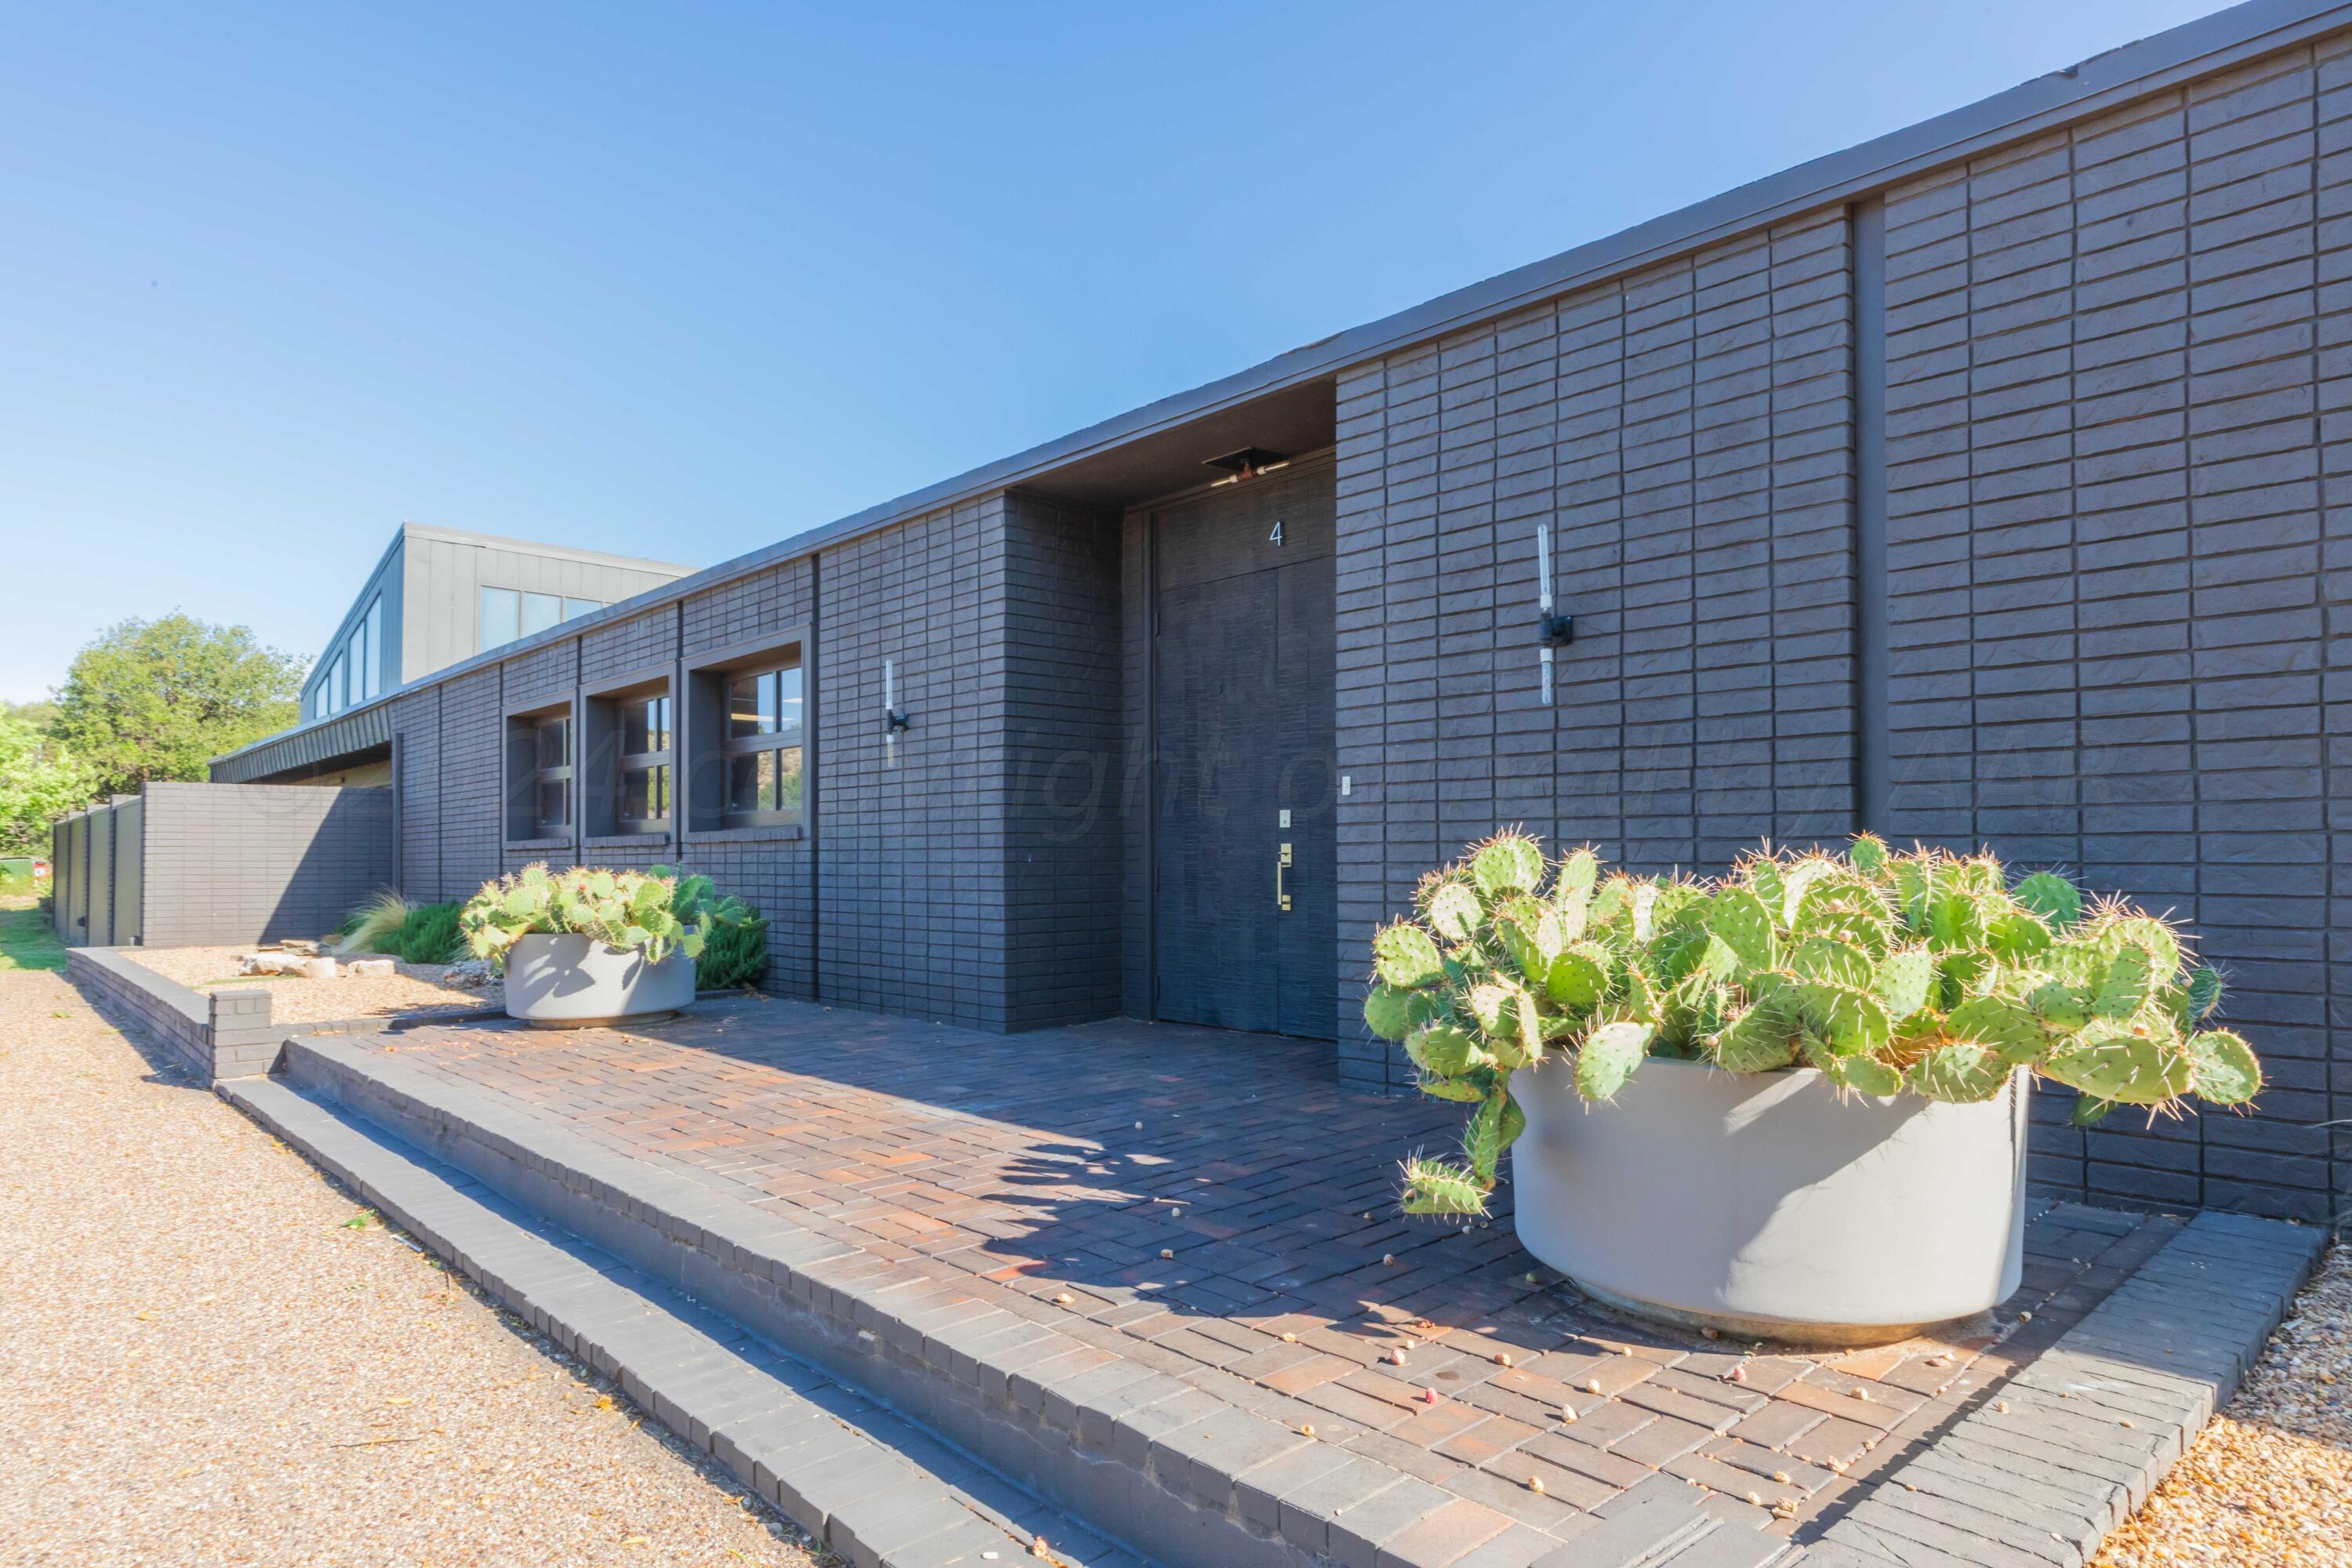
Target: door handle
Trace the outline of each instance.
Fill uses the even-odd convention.
[[[1291,909],[1291,899],[1285,888],[1285,872],[1293,865],[1293,846],[1286,841],[1280,845],[1276,868],[1276,890],[1278,910],[1287,913]]]

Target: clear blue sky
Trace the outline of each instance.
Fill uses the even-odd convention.
[[[37,698],[102,626],[180,606],[311,654],[404,518],[708,564],[1322,336],[1962,103],[2217,7],[2206,0],[1572,4],[903,5],[895,6],[59,5],[4,0],[0,27],[0,698]]]

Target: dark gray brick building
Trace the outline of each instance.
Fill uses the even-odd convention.
[[[413,896],[452,899],[528,860],[685,864],[753,899],[772,919],[770,984],[793,995],[1008,1030],[1118,1013],[1334,1037],[1344,1079],[1393,1085],[1402,1066],[1356,1021],[1365,939],[1426,868],[1507,822],[1646,869],[1714,869],[1758,841],[1835,840],[1860,827],[2058,867],[2195,922],[2273,1082],[2254,1112],[2075,1132],[2045,1094],[2036,1176],[2106,1199],[2322,1217],[2352,1188],[2351,1089],[2352,933],[2335,867],[2352,864],[2352,660],[2339,634],[2352,572],[2352,6],[2259,0],[1417,308],[595,612],[217,762],[216,778],[257,783],[388,760],[398,795],[399,877]],[[675,714],[673,811],[656,822],[612,819],[627,708],[658,696]],[[1575,618],[1546,702],[1538,655],[1538,553],[1548,546],[1560,611]],[[551,769],[534,736],[566,721],[571,760]],[[767,710],[763,671],[800,699]]]

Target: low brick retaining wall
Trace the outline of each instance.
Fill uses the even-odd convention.
[[[271,996],[261,988],[219,992],[209,996],[171,980],[127,956],[127,950],[107,946],[68,949],[67,977],[110,1020],[134,1026],[170,1047],[205,1084],[268,1072],[276,1060],[285,1030],[271,1027]]]

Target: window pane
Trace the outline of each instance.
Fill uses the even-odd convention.
[[[772,752],[740,754],[729,760],[729,783],[726,809],[730,813],[749,813],[763,809],[761,801],[761,763],[768,763],[772,775]]]
[[[515,640],[520,634],[520,596],[517,590],[484,587],[480,591],[480,650],[485,651]]]
[[[562,617],[562,600],[558,595],[526,592],[521,597],[520,635],[528,636],[549,629],[559,624]]]
[[[671,746],[671,700],[666,696],[655,699],[648,706],[650,750],[667,752]]]
[[[775,761],[772,771],[775,779],[771,790],[772,805],[768,809],[796,812],[801,808],[803,798],[802,748],[793,747],[763,755]]]
[[[656,767],[625,771],[622,776],[622,792],[619,814],[625,821],[649,821],[667,816],[667,767]]]
[[[565,621],[579,616],[603,607],[603,603],[592,599],[565,597],[562,602],[562,615]]]
[[[367,642],[365,625],[363,621],[354,631],[347,645],[347,656],[350,665],[350,685],[352,700],[356,703],[366,700]]]
[[[630,701],[623,707],[622,752],[625,755],[643,754],[661,748],[652,741],[656,703],[653,701]]]
[[[790,730],[798,726],[803,722],[802,673],[797,665],[782,669],[778,676],[780,698],[778,708],[778,721],[780,728]]]
[[[557,719],[541,723],[538,732],[539,767],[542,770],[567,766],[571,761],[569,719]]]
[[[768,677],[763,674],[740,676],[730,681],[729,732],[731,737],[746,737],[770,732],[772,729],[772,715],[761,708],[763,696],[772,695],[768,689]]]
[[[564,781],[542,781],[536,785],[537,825],[542,837],[562,830],[568,826],[568,786]]]
[[[383,683],[383,600],[380,595],[372,600],[363,621],[366,651],[362,665],[361,683],[363,698],[371,700],[380,694]]]

